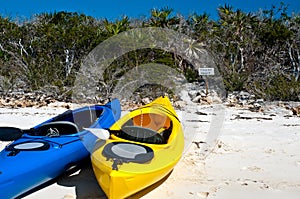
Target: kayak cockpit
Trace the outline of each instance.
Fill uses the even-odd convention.
[[[162,115],[154,113],[146,113],[144,114],[138,115],[130,119],[122,125],[120,131],[116,132],[115,135],[120,138],[136,142],[151,144],[164,144],[168,143],[169,138],[171,134],[173,127],[171,119],[165,115]]]
[[[71,122],[67,121],[58,121],[56,122],[52,122],[46,123],[35,129],[34,134],[35,135],[40,136],[44,136],[53,137],[63,135],[68,135],[75,134],[79,132],[78,126],[75,124]]]
[[[26,132],[28,135],[35,136],[43,136],[54,137],[62,135],[69,135],[76,134],[84,130],[84,128],[91,127],[98,119],[101,115],[103,115],[104,110],[103,108],[99,109],[95,108],[96,109],[91,109],[90,107],[86,107],[81,110],[76,112],[69,110],[60,115],[33,128]]]

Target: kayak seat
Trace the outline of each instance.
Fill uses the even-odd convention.
[[[165,129],[160,133],[163,138],[163,143],[166,144],[168,143],[168,141],[173,129],[172,121],[170,121],[170,123],[168,124],[170,124],[169,128]]]
[[[55,121],[57,122],[52,122],[46,123],[38,127],[35,132],[35,135],[40,136],[46,136],[53,137],[63,135],[75,134],[79,132],[79,130],[76,124],[73,123],[68,121]]]
[[[164,142],[162,135],[157,132],[152,130],[153,129],[137,126],[123,126],[122,128],[116,135],[121,138],[124,139],[137,142],[152,144],[163,144]]]
[[[145,114],[138,115],[132,118],[132,120],[135,126],[139,126],[151,129],[155,131],[159,131],[159,129],[164,128],[166,129],[170,127],[170,122],[171,122],[170,118],[165,115],[162,115],[154,113],[143,113]]]
[[[129,140],[134,141],[145,143],[156,144],[165,144],[167,143],[172,132],[173,127],[171,119],[169,117],[157,114],[150,113],[146,113],[148,114],[139,115],[127,121],[123,126],[121,131],[115,134],[116,135],[121,138]]]

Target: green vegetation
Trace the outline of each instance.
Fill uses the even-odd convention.
[[[164,8],[159,10],[155,9],[150,12],[150,17],[142,19],[131,19],[124,17],[115,21],[104,19],[99,20],[82,14],[65,12],[49,13],[38,15],[32,19],[19,24],[7,18],[0,17],[0,90],[3,96],[11,91],[21,88],[26,91],[43,90],[47,89],[64,99],[69,98],[72,92],[72,87],[76,74],[84,57],[100,43],[110,37],[133,28],[146,27],[159,27],[168,28],[185,34],[202,44],[211,54],[224,80],[224,85],[228,91],[245,90],[267,100],[299,100],[300,86],[300,15],[288,16],[285,5],[281,4],[279,8],[273,7],[269,10],[265,10],[257,13],[246,13],[238,9],[234,10],[231,6],[227,5],[218,8],[219,14],[219,19],[215,21],[210,19],[207,14],[194,14],[186,18],[178,15],[172,15],[172,9]],[[191,82],[199,80],[196,71],[191,64],[178,55],[158,49],[143,49],[125,54],[114,61],[104,75],[105,84],[116,85],[116,79],[121,77],[125,72],[139,65],[147,63],[159,63],[175,68],[186,76],[187,80]]]

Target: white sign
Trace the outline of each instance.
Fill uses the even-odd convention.
[[[214,68],[199,68],[198,71],[199,75],[214,75]]]

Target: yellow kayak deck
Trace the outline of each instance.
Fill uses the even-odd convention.
[[[92,155],[92,163],[95,175],[100,185],[108,198],[125,198],[151,185],[166,176],[174,167],[181,157],[184,146],[184,137],[180,122],[176,113],[167,97],[161,97],[146,105],[127,114],[118,121],[110,128],[111,134],[111,138],[105,141],[99,140],[98,146],[94,151]]]

